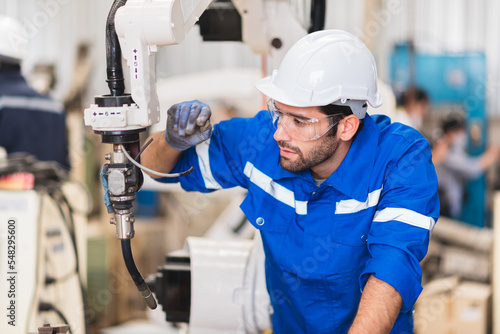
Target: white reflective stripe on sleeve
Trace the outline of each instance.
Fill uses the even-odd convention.
[[[24,97],[8,96],[0,97],[0,109],[5,108],[13,108],[29,110],[33,110],[50,112],[55,113],[62,113],[64,109],[61,103],[47,99],[37,98]]]
[[[213,176],[210,166],[209,155],[209,148],[210,140],[201,143],[196,146],[196,151],[198,158],[200,169],[205,185],[206,189],[222,189],[221,185],[217,182]]]
[[[299,201],[295,200],[294,193],[290,190],[275,182],[268,176],[256,168],[255,168],[253,164],[248,161],[245,166],[244,173],[250,180],[253,183],[270,195],[279,201],[295,209],[296,213],[300,215],[307,215],[307,201]]]
[[[361,202],[354,199],[347,200],[343,200],[336,203],[336,207],[335,214],[346,214],[355,213],[360,211],[377,205],[378,204],[382,188],[372,192],[368,194],[367,200],[365,202]]]
[[[380,222],[397,221],[432,231],[435,224],[435,220],[431,217],[426,216],[416,212],[412,210],[401,208],[387,208],[376,212],[373,221],[376,222]]]

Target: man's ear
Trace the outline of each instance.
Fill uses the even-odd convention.
[[[352,115],[347,116],[339,122],[338,131],[338,135],[341,140],[346,142],[351,140],[355,135],[360,125],[360,121],[356,115],[350,114]]]

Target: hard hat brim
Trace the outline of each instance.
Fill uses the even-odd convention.
[[[308,107],[313,105],[309,105],[295,101],[289,98],[285,92],[277,87],[272,82],[271,76],[263,78],[256,82],[255,86],[260,92],[268,97],[286,105],[297,107]]]
[[[316,106],[327,105],[339,100],[341,98],[349,98],[355,100],[366,100],[373,108],[377,108],[382,105],[382,100],[380,94],[378,93],[375,94],[374,98],[365,99],[359,98],[355,96],[332,96],[331,99],[326,100],[322,101],[315,101],[312,99],[308,102],[303,99],[297,99],[291,96],[276,86],[273,82],[272,75],[258,80],[255,84],[256,88],[263,94],[277,101],[286,105],[297,107],[307,107]]]

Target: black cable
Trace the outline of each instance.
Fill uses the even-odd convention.
[[[138,160],[140,156],[145,150],[152,142],[154,139],[155,138],[151,138],[140,150],[134,159],[137,161],[140,161]]]
[[[310,27],[308,31],[310,33],[321,30],[323,30],[325,26],[326,6],[326,0],[312,0],[311,7],[311,23]]]
[[[65,282],[71,279],[74,275],[78,275],[78,272],[75,270],[63,275],[56,278],[55,277],[47,276],[45,278],[45,285],[51,285],[53,284]]]
[[[122,56],[118,37],[115,28],[115,17],[117,10],[125,4],[128,0],[115,0],[113,3],[107,18],[106,27],[106,44],[107,66],[107,80],[109,89],[112,96],[124,96],[125,87],[122,64]]]
[[[128,271],[130,275],[141,294],[147,304],[149,308],[154,309],[157,307],[157,303],[144,279],[138,270],[133,258],[130,239],[121,240],[122,252],[123,257]]]
[[[70,334],[73,334],[70,323],[69,322],[62,312],[52,304],[51,303],[41,302],[40,301],[39,307],[39,311],[42,312],[47,312],[52,311],[58,315],[63,322],[63,323],[68,325],[69,331]]]

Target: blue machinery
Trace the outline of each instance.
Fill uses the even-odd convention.
[[[479,155],[485,151],[487,138],[486,83],[486,58],[483,52],[476,52],[448,54],[428,54],[412,52],[412,48],[408,44],[396,45],[390,57],[390,75],[392,86],[397,90],[404,90],[412,83],[426,91],[433,106],[457,106],[462,109],[466,117],[466,123],[468,138],[468,149],[470,154],[474,156]],[[484,227],[486,220],[486,179],[484,175],[467,184],[467,199],[464,203],[461,220],[475,226]]]

